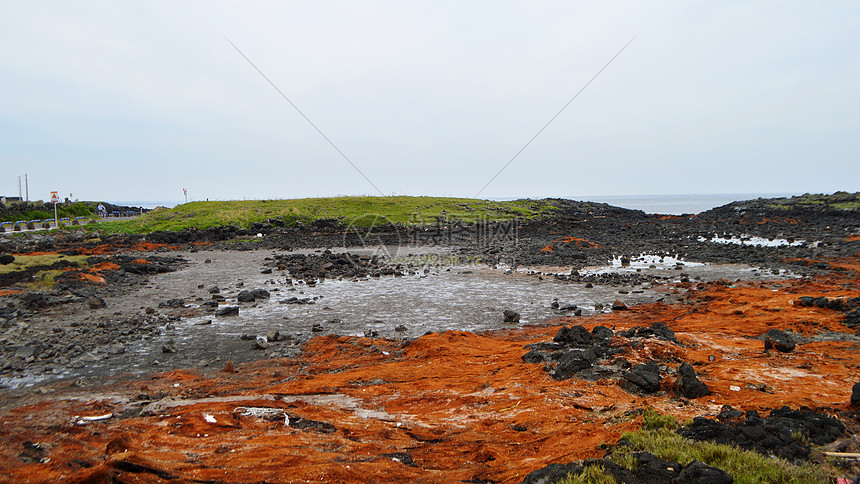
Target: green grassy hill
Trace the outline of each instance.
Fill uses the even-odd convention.
[[[154,231],[181,230],[187,228],[203,229],[223,225],[233,225],[246,228],[253,223],[277,218],[290,226],[300,223],[307,224],[319,219],[334,219],[346,224],[364,225],[379,224],[381,216],[393,223],[410,224],[422,224],[435,223],[438,218],[468,222],[486,220],[507,220],[515,218],[533,218],[549,214],[558,208],[551,200],[522,200],[499,202],[479,199],[405,196],[385,197],[364,196],[354,197],[312,198],[284,200],[190,202],[170,209],[161,209],[150,212],[134,220],[101,223],[98,228],[111,232],[145,233]]]

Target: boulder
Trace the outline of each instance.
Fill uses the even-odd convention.
[[[544,358],[540,351],[533,349],[529,351],[529,352],[522,356],[522,361],[525,363],[539,363],[544,361]]]
[[[676,484],[700,484],[704,483],[711,484],[733,484],[733,477],[729,474],[721,469],[709,466],[697,460],[694,460],[686,465],[681,472],[673,482]]]
[[[658,365],[655,361],[650,361],[646,363],[634,365],[632,369],[623,374],[622,388],[628,391],[640,391],[646,393],[652,393],[658,391],[660,387],[660,369]]]
[[[264,289],[255,289],[249,292],[256,299],[268,299],[270,296],[270,292]]]
[[[268,341],[266,337],[262,336],[257,336],[252,346],[253,349],[264,349],[268,348]]]
[[[562,327],[552,340],[555,342],[565,344],[581,346],[588,346],[592,344],[594,339],[593,335],[581,325],[570,327]]]
[[[853,388],[852,393],[850,401],[852,405],[860,407],[860,381],[853,386]]]
[[[238,302],[254,302],[255,298],[249,290],[243,290],[238,294],[237,298]]]
[[[515,323],[520,321],[521,315],[518,313],[512,310],[504,310],[503,315],[504,313],[504,322],[513,322]]]
[[[7,254],[0,254],[0,264],[5,265],[14,262],[15,258],[14,256]]]
[[[239,312],[239,306],[226,306],[220,308],[215,311],[215,316],[238,316]]]
[[[764,335],[765,351],[769,351],[772,347],[781,352],[792,352],[795,348],[795,341],[791,335],[778,329],[771,329]]]
[[[674,332],[669,328],[662,322],[654,322],[650,328],[653,332],[658,338],[673,342],[678,343],[678,341],[675,336]]]
[[[637,460],[635,475],[639,482],[658,483],[664,483],[676,482],[673,480],[677,477],[682,466],[679,462],[664,460],[648,452],[640,452],[632,454]]]
[[[37,344],[29,344],[15,349],[14,358],[22,360],[26,360],[30,358],[34,358],[38,357],[41,353],[43,349],[41,345]]]
[[[627,305],[623,302],[620,300],[615,300],[610,308],[614,311],[624,310],[628,310],[629,309]]]
[[[557,366],[555,368],[552,373],[553,378],[560,381],[571,378],[581,371],[590,368],[597,357],[594,351],[590,348],[585,350],[577,349],[569,351],[562,355]]]
[[[543,468],[533,471],[525,476],[521,484],[554,484],[559,482],[563,482],[568,479],[570,475],[577,475],[583,472],[583,467],[576,463],[570,463],[566,465],[562,464],[550,464]]]
[[[174,299],[170,299],[159,303],[158,306],[160,308],[180,308],[184,307],[184,300],[180,298],[176,298]]]
[[[706,384],[702,382],[698,379],[694,369],[689,363],[685,362],[678,367],[677,371],[678,377],[675,383],[676,392],[683,397],[692,399],[711,394]]]
[[[126,349],[124,345],[120,342],[116,342],[108,345],[104,348],[104,352],[108,354],[120,354],[125,353]]]
[[[94,296],[90,296],[86,301],[90,309],[100,309],[106,307],[106,303],[102,298]]]
[[[614,334],[613,330],[605,326],[600,325],[594,327],[591,332],[592,336],[596,339],[606,340],[612,338]]]
[[[673,331],[667,327],[663,322],[654,322],[651,327],[635,327],[625,331],[619,331],[618,336],[627,338],[636,337],[650,337],[652,336],[678,344],[680,344],[676,338]]]

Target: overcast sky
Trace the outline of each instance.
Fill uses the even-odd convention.
[[[798,2],[786,1],[566,2],[440,1],[417,2],[323,1],[285,2],[5,2],[0,19],[0,194],[18,195],[18,175],[28,174],[31,199],[48,199],[52,190],[86,200],[181,200],[184,186],[193,200],[280,198],[368,194],[385,194],[473,196],[631,39],[635,39],[483,192],[481,198],[656,194],[860,191],[860,1]],[[366,180],[229,44],[228,37],[373,183]]]

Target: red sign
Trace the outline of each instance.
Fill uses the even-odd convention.
[[[54,203],[58,203],[59,201],[58,192],[56,191],[52,191],[51,194],[51,202]]]

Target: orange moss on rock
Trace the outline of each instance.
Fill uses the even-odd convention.
[[[761,225],[763,224],[774,223],[781,223],[795,225],[801,223],[797,220],[792,218],[786,217],[764,217],[759,221],[754,223]]]
[[[98,264],[97,264],[90,269],[94,272],[109,271],[115,271],[121,269],[121,266],[115,263],[111,262],[103,262]]]
[[[85,272],[79,272],[78,274],[74,274],[76,278],[84,282],[92,283],[97,284],[106,284],[106,280],[102,277],[96,274]]]
[[[101,244],[94,247],[88,248],[81,247],[77,249],[78,253],[82,255],[107,255],[116,252],[116,247],[112,245],[108,244]]]
[[[159,244],[143,241],[145,242],[140,242],[132,246],[130,250],[143,251],[149,251],[156,250],[163,247],[167,247],[167,244]]]
[[[718,413],[724,404],[743,410],[761,410],[783,406],[846,409],[860,366],[856,342],[817,337],[826,332],[851,333],[837,311],[794,304],[801,296],[854,297],[860,294],[856,275],[837,274],[813,279],[759,282],[733,286],[717,283],[679,286],[686,291],[678,304],[656,303],[587,318],[562,318],[540,326],[528,326],[478,334],[455,331],[429,334],[412,341],[326,336],[310,340],[299,358],[258,361],[237,367],[235,373],[214,371],[210,377],[194,371],[176,371],[102,388],[75,389],[70,385],[50,400],[0,413],[0,480],[28,482],[159,482],[166,479],[238,482],[451,482],[477,480],[518,483],[528,472],[551,464],[604,455],[600,444],[616,442],[622,432],[638,428],[641,422],[628,411],[649,406],[683,419]],[[689,361],[713,394],[692,401],[672,394],[673,378],[664,374],[660,393],[644,397],[623,391],[615,379],[554,381],[539,364],[524,364],[525,344],[551,340],[561,324],[614,325],[618,331],[655,322],[665,322],[675,333],[681,345],[657,339],[640,339],[635,346],[622,337],[611,342],[631,364],[656,359],[671,367]],[[759,336],[771,328],[788,330],[806,336],[792,353],[767,352]],[[43,463],[25,461],[20,457],[27,441],[44,448]],[[79,416],[109,414],[114,417],[78,426]],[[150,401],[135,402],[135,395],[158,395]],[[269,416],[251,411],[254,407],[269,408]]]
[[[580,248],[601,248],[602,246],[598,244],[582,238],[578,238],[570,236],[560,238],[556,239],[551,242],[546,246],[540,250],[543,252],[547,252],[552,253],[555,245],[562,243],[570,244],[571,243],[575,245]]]

